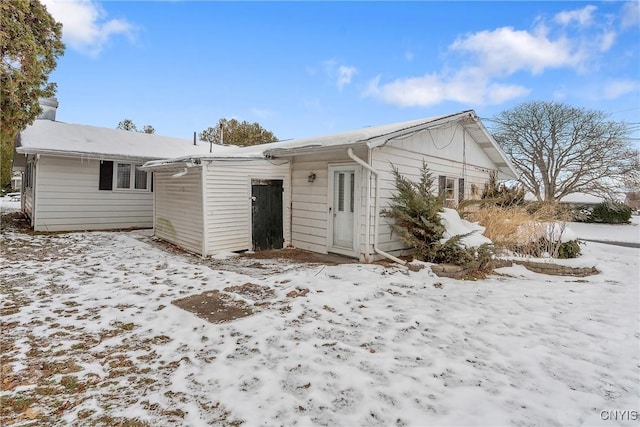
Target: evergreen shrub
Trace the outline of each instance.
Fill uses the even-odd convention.
[[[625,204],[616,202],[607,201],[599,204],[594,207],[589,218],[589,222],[597,223],[618,224],[625,224],[630,223],[630,220],[632,212],[631,208]]]
[[[392,165],[392,169],[395,181],[396,192],[392,197],[389,207],[381,212],[382,216],[393,220],[390,227],[406,244],[415,249],[414,257],[421,261],[437,263],[448,263],[468,267],[474,266],[488,269],[493,255],[492,245],[483,245],[478,248],[467,248],[461,243],[462,235],[454,236],[442,244],[441,240],[445,232],[445,228],[439,215],[443,208],[442,201],[436,195],[432,194],[433,178],[425,162],[423,162],[419,183],[415,183],[403,176],[396,167]]]

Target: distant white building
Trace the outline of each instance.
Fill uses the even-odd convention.
[[[11,182],[11,189],[14,190],[18,190],[18,192],[21,188],[22,182],[22,174],[19,172],[15,171],[12,173]]]
[[[576,205],[581,206],[594,206],[607,200],[605,198],[585,193],[573,193],[566,196],[561,199],[559,203]],[[537,201],[536,197],[531,193],[527,191],[524,198],[527,201]],[[623,198],[619,198],[615,201],[624,202]]]

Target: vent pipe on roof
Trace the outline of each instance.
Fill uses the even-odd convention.
[[[194,130],[193,135],[193,144],[194,146],[197,145],[196,142],[196,133]]]
[[[40,98],[39,103],[42,110],[41,114],[36,119],[43,119],[48,120],[55,121],[56,117],[57,107],[60,105],[55,97],[49,98]]]

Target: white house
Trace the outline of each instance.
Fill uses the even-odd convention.
[[[337,253],[367,261],[401,254],[405,248],[380,213],[389,202],[395,190],[392,168],[396,167],[405,176],[418,181],[423,160],[439,184],[434,190],[440,193],[448,206],[455,206],[461,199],[478,198],[492,171],[497,171],[499,179],[516,179],[515,170],[473,110],[455,114],[367,128],[331,135],[279,142],[193,158],[180,158],[146,163],[143,169],[155,172],[155,203],[154,226],[156,235],[205,257],[223,251],[276,248],[288,245],[320,253]],[[267,233],[263,224],[271,224]]]
[[[151,228],[153,224],[153,182],[150,174],[139,168],[146,162],[153,159],[168,158],[224,151],[227,147],[205,143],[156,135],[54,121],[58,103],[54,99],[40,100],[44,111],[36,121],[17,136],[13,169],[22,173],[22,211],[29,216],[34,231],[60,231],[135,228]]]

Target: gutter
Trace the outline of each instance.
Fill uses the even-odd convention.
[[[347,152],[348,156],[358,164],[363,167],[375,176],[374,222],[374,237],[373,248],[376,253],[384,257],[402,265],[407,265],[407,262],[400,259],[378,248],[378,237],[379,215],[379,172],[354,154],[352,148],[348,148]],[[369,225],[370,227],[370,212],[367,212],[367,224],[368,222],[366,238],[367,249],[366,258],[369,258],[370,234]],[[371,182],[369,178],[366,206],[371,206],[370,197],[371,197],[370,190]]]
[[[57,157],[90,159],[101,160],[108,159],[128,161],[145,162],[157,159],[153,157],[150,157],[131,155],[100,153],[92,153],[76,151],[52,150],[48,149],[46,150],[34,149],[22,147],[16,147],[15,152],[21,154],[45,155]]]

